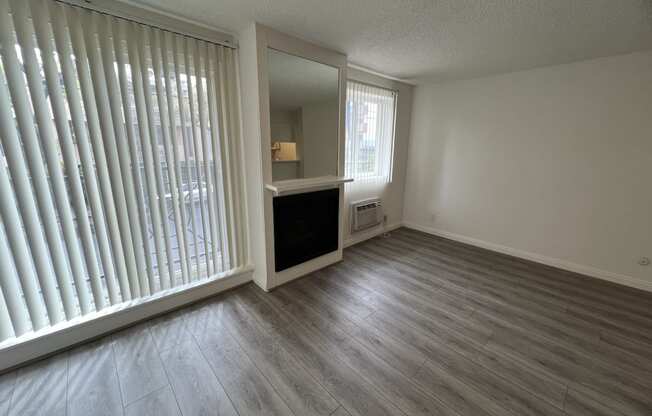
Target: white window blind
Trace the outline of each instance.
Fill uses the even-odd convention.
[[[355,179],[354,183],[367,182],[385,183],[391,182],[395,120],[396,91],[372,86],[354,81],[347,82],[346,123],[345,170],[345,176]]]
[[[215,277],[243,265],[245,257],[239,147],[239,124],[235,51],[215,44],[49,0],[0,0],[0,290],[0,342],[118,304]]]

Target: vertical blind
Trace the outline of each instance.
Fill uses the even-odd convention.
[[[392,174],[393,145],[394,141],[396,92],[394,91],[353,81],[347,81],[346,119],[345,168],[345,176],[355,179],[354,183],[367,182],[385,183],[391,182]]]
[[[118,304],[203,280],[244,265],[243,222],[240,165],[236,51],[204,41],[49,0],[0,0],[0,292],[0,342]]]

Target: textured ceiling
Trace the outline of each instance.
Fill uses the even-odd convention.
[[[652,0],[183,0],[130,0],[135,4],[143,4],[224,29],[235,34],[253,20],[276,29],[346,53],[352,63],[396,77],[421,81],[437,81],[468,78],[625,53],[652,48]]]

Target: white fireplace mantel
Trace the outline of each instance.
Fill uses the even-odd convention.
[[[311,191],[336,187],[343,183],[352,182],[352,178],[341,177],[332,175],[313,178],[301,179],[293,179],[273,182],[265,185],[266,189],[272,192],[274,196],[278,196],[295,193]]]

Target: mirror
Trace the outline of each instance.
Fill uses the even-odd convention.
[[[270,149],[272,156],[272,181],[333,175],[337,175],[338,157],[338,133],[339,121],[338,68],[288,54],[269,48],[268,54],[271,138]]]

